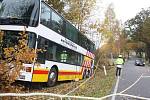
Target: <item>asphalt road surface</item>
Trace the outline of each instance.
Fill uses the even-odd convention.
[[[134,97],[120,96],[114,96],[110,99],[112,100],[141,100],[148,98],[149,98],[149,100],[150,100],[150,70],[150,66],[147,66],[147,65],[143,67],[144,66],[136,66],[134,65],[135,61],[136,58],[131,58],[133,59],[128,60],[125,64],[123,69],[122,72],[121,76],[118,78],[116,76],[117,80],[117,81],[115,85],[113,91],[112,89],[112,93],[120,93],[125,94],[132,95],[136,97],[137,97],[136,99]],[[142,98],[138,99],[138,97],[140,97]]]

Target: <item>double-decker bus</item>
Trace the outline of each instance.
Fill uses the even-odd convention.
[[[44,52],[37,52],[36,62],[34,62],[31,64],[24,64],[24,69],[20,71],[20,74],[16,80],[32,82],[47,82],[47,86],[53,86],[58,81],[71,80],[82,79],[90,76],[92,67],[94,66],[94,54],[95,46],[93,42],[89,40],[86,36],[80,33],[70,22],[66,20],[58,13],[45,2],[41,0],[0,0],[0,30],[4,32],[2,46],[0,50],[1,55],[3,53],[3,49],[12,46],[17,45],[18,37],[20,32],[24,31],[24,27],[26,26],[26,33],[28,36],[28,41],[27,45],[31,48],[38,49],[44,49]]]

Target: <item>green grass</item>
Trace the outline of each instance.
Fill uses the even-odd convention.
[[[95,94],[96,95],[92,95],[98,97],[100,96],[101,97],[107,95],[109,92],[110,94],[110,92],[115,81],[115,70],[114,69],[110,69],[108,72],[108,75],[107,76],[102,78],[99,83],[100,85],[100,92],[98,89]]]
[[[105,76],[103,71],[99,69],[100,70],[97,70],[95,75],[94,78],[93,78],[84,85],[78,89],[75,93],[71,94],[72,95],[88,96],[89,97],[102,97],[108,95],[112,89],[113,84],[114,86],[115,78],[115,69],[113,66],[111,69],[107,70],[107,76]]]

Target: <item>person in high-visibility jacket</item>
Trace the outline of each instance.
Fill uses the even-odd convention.
[[[61,58],[61,62],[67,62],[68,55],[66,51],[64,50],[60,56]]]
[[[124,61],[122,57],[122,55],[119,55],[115,62],[116,66],[116,76],[120,76],[121,72],[121,70],[123,67]]]

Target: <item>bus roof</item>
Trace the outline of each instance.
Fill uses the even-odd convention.
[[[47,3],[47,0],[42,0],[42,2],[43,2],[47,5],[56,13],[61,17],[67,22],[71,24],[81,35],[85,36],[88,40],[94,44],[95,47],[95,43],[91,40],[84,34],[77,29],[73,24],[72,22],[63,17],[63,15],[62,15],[58,12],[52,7],[51,8],[50,4]]]

